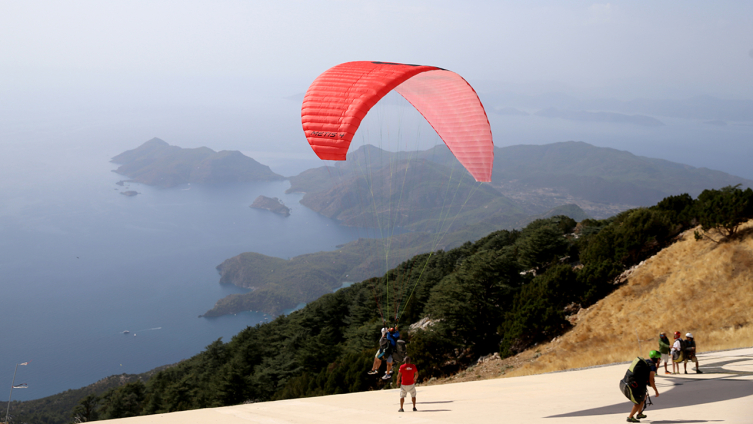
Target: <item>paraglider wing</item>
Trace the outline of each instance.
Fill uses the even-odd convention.
[[[311,84],[304,98],[302,109],[302,126],[310,145],[319,158],[327,160],[345,160],[350,143],[362,120],[373,106],[390,91],[394,89],[411,103],[427,120],[461,163],[477,181],[490,182],[493,159],[493,143],[488,119],[479,98],[471,86],[461,77],[453,72],[431,66],[410,65],[382,62],[367,62],[363,61],[340,64],[324,72]]]
[[[490,126],[484,109],[475,91],[464,79],[454,72],[442,70],[424,72],[409,79],[394,89],[405,98],[425,117],[455,156],[477,181],[490,182],[493,162],[493,144]]]

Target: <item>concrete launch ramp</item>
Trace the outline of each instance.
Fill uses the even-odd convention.
[[[398,389],[240,405],[113,420],[125,424],[277,424],[298,423],[347,424],[420,423],[589,423],[624,422],[632,406],[617,387],[627,368],[627,363],[580,370],[512,378],[450,384],[418,388],[417,403],[418,412],[411,412],[410,399],[406,399],[406,412],[399,413]],[[699,354],[702,374],[696,374],[688,363],[689,374],[665,375],[662,367],[656,383],[661,396],[653,398],[653,390],[649,389],[653,403],[645,412],[647,416],[642,422],[673,424],[686,423],[753,423],[753,348]]]

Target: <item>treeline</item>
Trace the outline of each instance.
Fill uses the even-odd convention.
[[[261,401],[389,388],[390,382],[366,374],[372,363],[382,322],[374,291],[382,289],[384,280],[409,279],[415,287],[400,319],[401,331],[409,353],[420,370],[422,378],[449,375],[475,362],[480,357],[497,351],[506,357],[567,331],[571,324],[564,317],[571,311],[591,305],[617,288],[613,282],[622,272],[669,245],[681,232],[700,224],[703,229],[695,235],[723,241],[723,237],[735,237],[742,222],[753,217],[753,191],[730,186],[719,190],[705,190],[696,201],[690,195],[669,196],[654,206],[626,211],[606,220],[585,220],[579,223],[563,215],[534,221],[522,230],[499,231],[455,249],[416,256],[398,266],[381,279],[368,280],[324,296],[296,312],[242,331],[227,343],[217,340],[202,353],[160,372],[146,382],[137,381],[82,400],[71,416],[78,422],[116,418]],[[409,332],[407,325],[429,317],[428,328]]]

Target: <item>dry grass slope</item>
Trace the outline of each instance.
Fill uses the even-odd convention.
[[[692,229],[683,234],[681,240],[649,259],[637,269],[625,285],[581,314],[575,328],[552,342],[534,349],[542,354],[509,373],[505,376],[527,375],[631,360],[638,354],[645,356],[652,349],[658,349],[658,333],[663,330],[671,337],[670,331],[693,332],[700,352],[732,348],[753,346],[753,220],[743,226],[743,239],[719,243],[707,239],[695,241]]]

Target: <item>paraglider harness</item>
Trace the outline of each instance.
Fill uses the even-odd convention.
[[[379,343],[379,349],[380,351],[376,358],[383,359],[389,357],[392,352],[392,348],[391,344],[389,340],[386,336],[381,337]]]
[[[392,355],[393,357],[393,361],[400,363],[402,362],[406,352],[405,341],[399,339],[395,341],[395,345],[393,348],[391,341],[386,335],[380,339],[379,344],[379,351],[377,358],[381,359],[385,359]],[[393,328],[398,331],[398,324],[395,324]]]
[[[648,375],[650,372],[649,366],[646,360],[640,357],[636,357],[627,371],[624,377],[621,381],[621,388],[625,396],[636,404],[639,403],[637,398],[635,398],[633,390],[637,390],[648,403],[648,392],[647,388],[648,380]]]

